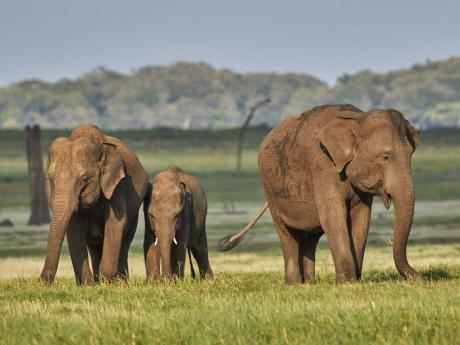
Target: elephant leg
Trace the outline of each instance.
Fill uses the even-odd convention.
[[[329,196],[328,200],[321,200],[321,195],[316,202],[321,226],[326,233],[327,239],[333,258],[336,274],[336,282],[340,283],[356,281],[357,279],[354,257],[352,253],[350,236],[348,231],[347,216],[347,207],[340,195],[333,198],[329,197],[334,193],[328,193],[323,191],[322,196]]]
[[[205,228],[200,233],[200,234],[196,242],[196,245],[191,247],[191,251],[198,265],[201,278],[208,280],[213,279],[213,273],[209,261],[208,253],[207,238]]]
[[[144,255],[146,270],[146,274],[148,279],[152,279],[156,280],[160,279],[160,259],[159,246],[155,244],[156,237],[155,236],[152,229],[146,227],[144,237]]]
[[[90,253],[92,266],[94,280],[97,282],[99,281],[99,268],[102,256],[102,248],[103,250],[102,244],[98,244],[92,245],[91,243],[88,247]]]
[[[109,280],[113,280],[116,276],[118,272],[118,266],[120,253],[122,245],[123,237],[126,231],[127,225],[126,212],[118,210],[116,211],[117,215],[113,210],[111,206],[105,225],[102,257],[100,267],[100,277]]]
[[[178,245],[173,245],[171,252],[171,265],[172,275],[175,277],[183,278],[184,274],[185,262],[185,256],[186,248]]]
[[[317,245],[319,240],[324,233],[321,228],[321,232],[307,235],[299,244],[299,258],[300,270],[302,277],[302,281],[305,282],[313,281],[315,276],[315,258]]]
[[[299,246],[298,239],[292,231],[288,229],[284,223],[270,207],[273,222],[280,240],[284,260],[285,272],[285,282],[288,284],[300,283],[302,280],[299,264]]]
[[[95,283],[93,277],[89,264],[87,245],[87,240],[86,238],[88,230],[80,216],[76,215],[73,215],[68,226],[67,237],[69,250],[74,271],[76,279],[78,285],[86,285]]]
[[[119,258],[118,269],[118,275],[124,279],[127,279],[129,275],[128,266],[128,261],[129,249],[137,229],[138,220],[138,216],[137,214],[130,224],[127,232],[125,236],[123,237],[121,247]]]
[[[350,210],[350,215],[349,219],[350,227],[350,234],[352,242],[352,252],[354,256],[355,265],[357,278],[360,279],[362,272],[362,267],[366,243],[370,224],[371,215],[372,199],[371,195],[368,200],[357,205]]]

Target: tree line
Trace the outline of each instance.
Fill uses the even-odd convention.
[[[460,127],[460,58],[452,58],[442,61],[427,61],[402,70],[380,73],[364,70],[354,74],[343,74],[333,87],[313,76],[297,73],[237,73],[228,69],[216,69],[205,63],[180,62],[167,66],[146,66],[126,75],[100,67],[73,80],[65,79],[52,83],[36,80],[23,81],[0,88],[0,128],[21,128],[29,124],[38,124],[45,128],[69,128],[81,123],[93,123],[104,129],[172,127],[179,128],[214,128],[237,127],[242,125],[251,107],[261,99],[269,97],[271,102],[263,107],[253,120],[253,124],[265,123],[272,126],[288,115],[297,114],[317,104],[336,103],[351,103],[365,110],[376,108],[395,108],[403,112],[410,121],[420,128],[439,127]]]

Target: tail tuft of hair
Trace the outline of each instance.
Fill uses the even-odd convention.
[[[217,248],[218,250],[223,252],[228,251],[232,249],[240,243],[243,237],[244,236],[238,237],[236,237],[236,238],[232,240],[232,237],[235,237],[236,234],[232,234],[225,237],[218,242]]]

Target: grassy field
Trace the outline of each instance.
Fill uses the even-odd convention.
[[[213,282],[192,281],[145,283],[142,249],[143,225],[141,221],[130,254],[131,282],[80,288],[76,287],[66,245],[63,250],[56,283],[48,287],[43,286],[37,279],[43,264],[48,226],[32,227],[26,225],[28,214],[28,196],[25,155],[22,133],[15,131],[0,131],[0,219],[9,218],[14,222],[13,228],[0,228],[0,344],[79,344],[83,343],[96,344],[331,344],[460,344],[460,197],[460,131],[446,130],[422,132],[422,146],[412,158],[417,200],[415,217],[408,250],[409,261],[425,276],[425,283],[403,282],[395,270],[388,241],[392,236],[392,212],[384,209],[379,201],[375,205],[365,261],[363,279],[361,283],[338,286],[334,283],[334,270],[330,253],[324,238],[320,241],[317,260],[317,280],[311,285],[286,286],[283,282],[283,264],[278,241],[269,216],[265,215],[254,229],[233,252],[217,253],[214,249],[219,238],[244,226],[263,201],[256,168],[257,146],[269,129],[261,127],[249,131],[242,172],[234,172],[236,130],[183,132],[175,130],[131,131],[115,133],[134,149],[151,175],[171,164],[176,164],[199,177],[209,194],[208,232],[211,264],[215,273]],[[44,160],[50,140],[66,132],[44,131]]]

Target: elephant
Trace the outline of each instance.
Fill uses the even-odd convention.
[[[337,283],[350,282],[360,280],[364,254],[370,223],[373,195],[379,195],[387,209],[393,201],[394,219],[393,257],[397,269],[401,275],[408,279],[421,280],[421,275],[409,265],[406,253],[408,238],[413,219],[415,196],[411,170],[411,156],[419,145],[418,130],[412,127],[399,111],[392,109],[377,109],[366,112],[348,104],[318,106],[299,115],[287,117],[268,134],[261,143],[258,160],[259,172],[266,199],[257,216],[240,232],[222,239],[218,246],[221,251],[229,250],[238,244],[265,211],[269,208],[282,248],[286,283],[307,282],[315,277],[315,251],[320,238],[325,232],[334,263]]]
[[[207,199],[205,191],[196,178],[185,173],[180,168],[172,166],[156,175],[152,180],[150,193],[149,204],[144,204],[145,225],[144,252],[147,278],[157,280],[162,276],[166,278],[171,277],[183,278],[184,274],[185,260],[185,253],[187,248],[193,279],[195,277],[190,250],[198,265],[201,279],[213,279],[213,274],[209,262],[206,229]],[[161,260],[161,274],[160,271],[160,258]]]
[[[139,210],[148,190],[148,176],[138,158],[126,145],[116,138],[104,135],[98,127],[90,125],[81,125],[72,130],[70,137],[59,137],[50,144],[47,171],[47,195],[52,214],[45,263],[40,278],[48,284],[54,280],[58,265],[62,244],[67,233],[68,246],[77,284],[92,284],[103,278],[110,281],[117,277],[128,278],[128,251],[137,227]],[[88,260],[88,249],[91,256],[92,274]]]

